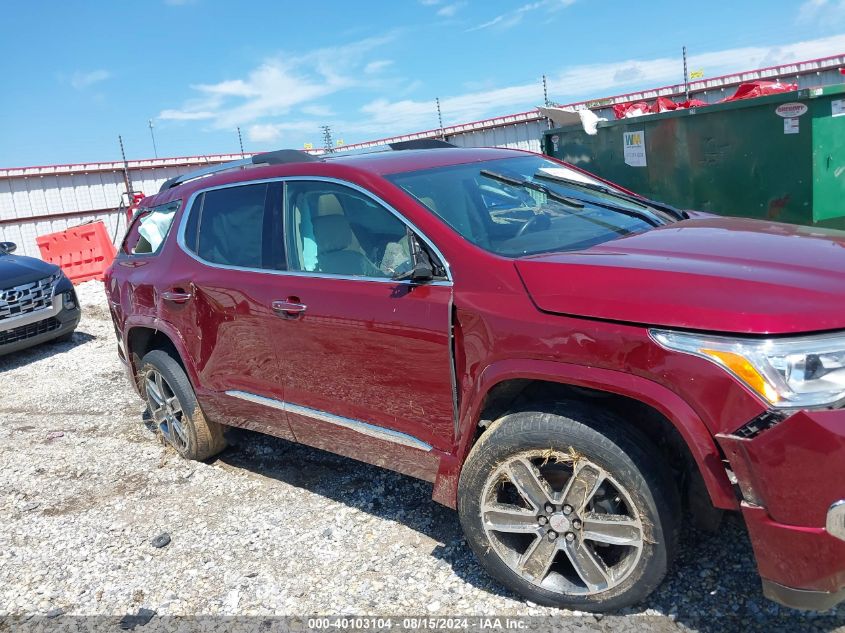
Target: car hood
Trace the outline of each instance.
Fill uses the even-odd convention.
[[[5,289],[33,282],[58,272],[60,267],[35,258],[15,255],[0,255],[0,289]]]
[[[623,238],[580,251],[538,255],[517,260],[515,265],[536,307],[548,312],[648,325],[731,333],[784,334],[845,328],[845,232],[742,219],[715,217],[699,217]]]

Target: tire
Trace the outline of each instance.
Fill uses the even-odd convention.
[[[143,357],[140,371],[142,388],[151,415],[161,437],[183,457],[187,459],[202,461],[214,456],[226,447],[222,426],[206,419],[198,403],[185,371],[173,357],[163,350],[153,350]]]
[[[481,435],[465,462],[459,481],[458,512],[468,543],[486,571],[509,589],[535,603],[576,610],[602,612],[614,611],[645,599],[663,580],[676,552],[681,511],[679,496],[666,463],[646,437],[623,420],[595,406],[573,401],[553,403],[536,411],[515,412],[498,419]]]

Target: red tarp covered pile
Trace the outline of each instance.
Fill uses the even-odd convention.
[[[744,99],[753,98],[775,94],[794,91],[798,89],[797,84],[793,84],[768,81],[754,81],[740,84],[734,95],[721,101],[726,102]]]
[[[629,118],[646,114],[659,113],[679,109],[697,108],[707,106],[706,102],[696,99],[680,102],[675,102],[665,97],[659,97],[652,105],[642,101],[617,104],[612,107],[614,114],[617,119]],[[733,95],[722,100],[720,102],[727,102],[798,90],[797,84],[793,84],[767,81],[755,81],[741,84]]]
[[[668,98],[664,97],[659,97],[654,104],[649,105],[647,102],[633,102],[614,105],[612,108],[616,119],[628,118],[648,114],[664,112],[679,109],[702,107],[709,104],[697,99],[692,99],[682,102],[675,102]]]

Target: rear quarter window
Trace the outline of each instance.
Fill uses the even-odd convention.
[[[181,204],[181,200],[176,200],[154,207],[141,209],[130,227],[122,247],[123,253],[127,255],[153,255],[159,252],[169,232],[176,214]]]

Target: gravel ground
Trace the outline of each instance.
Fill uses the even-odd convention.
[[[143,405],[128,384],[118,358],[101,283],[90,282],[77,287],[85,315],[72,343],[45,345],[0,359],[0,595],[0,630],[26,622],[46,627],[94,622],[116,624],[120,617],[147,609],[157,614],[145,631],[173,616],[216,616],[205,623],[224,622],[219,616],[244,616],[228,623],[260,623],[245,616],[373,615],[386,616],[543,616],[558,629],[609,631],[636,630],[832,630],[845,623],[845,608],[814,617],[781,608],[763,598],[747,535],[739,518],[728,516],[718,536],[685,531],[679,560],[670,576],[647,603],[613,616],[598,617],[544,608],[524,602],[491,581],[478,566],[462,538],[455,513],[430,501],[431,485],[324,452],[253,433],[233,431],[232,446],[210,464],[189,462],[162,446],[142,420]],[[171,535],[168,546],[154,548],[150,540],[164,533]]]

